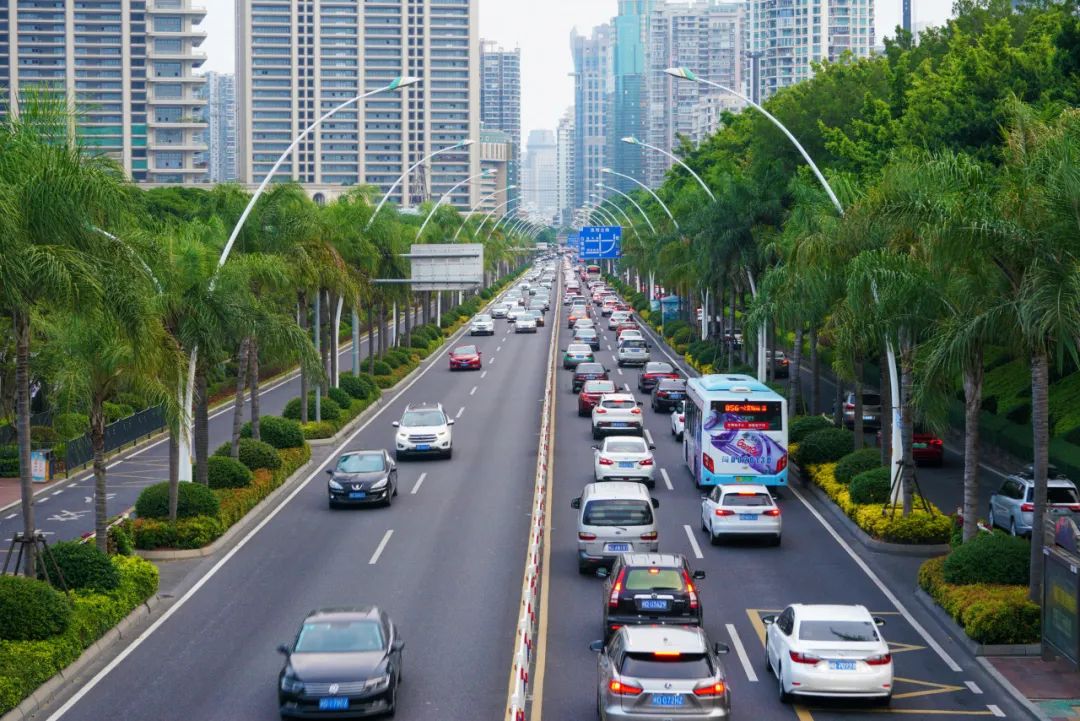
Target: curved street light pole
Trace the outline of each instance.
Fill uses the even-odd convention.
[[[217,273],[227,260],[238,236],[255,205],[284,162],[301,142],[328,119],[342,110],[368,97],[384,92],[392,92],[421,82],[420,77],[400,76],[387,85],[346,100],[325,113],[300,133],[283,152],[261,182],[235,225],[219,258],[217,266],[209,284],[212,290],[216,283]],[[186,379],[179,391],[182,410],[178,436],[178,479],[183,482],[192,480],[192,462],[193,412],[194,390],[198,351],[197,345],[189,355]]]
[[[715,196],[709,187],[703,180],[689,165],[672,153],[659,147],[644,142],[633,136],[629,136],[621,139],[622,142],[643,147],[660,153],[669,158],[686,170],[696,180],[712,201],[716,200]]]
[[[635,207],[642,216],[655,236],[656,234],[656,230],[650,219],[638,203],[628,194],[612,186],[607,185],[599,181],[596,186],[611,191],[623,197]]]
[[[608,174],[624,178],[633,182],[649,193],[654,200],[658,203],[672,222],[677,231],[679,226],[668,206],[664,202],[653,189],[641,181],[629,175],[621,173],[609,168],[603,168],[601,172]]]
[[[498,204],[487,213],[476,228],[476,232],[478,233],[497,211],[505,207],[509,210],[509,205],[520,201],[520,197],[516,198],[510,198]],[[506,214],[504,211],[504,215],[500,217],[499,222]],[[499,225],[497,221],[496,226]]]
[[[452,193],[464,185],[476,179],[490,176],[495,174],[494,169],[486,169],[480,173],[471,176],[461,181],[449,189],[436,203],[426,217],[419,229],[416,236],[418,241],[422,236],[423,232],[427,225],[441,205],[447,202]]]
[[[601,205],[606,202],[610,203],[610,207],[618,212],[626,222],[628,227],[632,229],[636,232],[636,227],[630,218],[623,209],[616,204],[611,198],[607,198],[597,193],[591,193],[590,197],[599,199]]]
[[[456,242],[459,236],[461,231],[465,226],[469,220],[483,204],[493,199],[498,195],[516,188],[516,185],[510,185],[504,189],[495,191],[481,198],[469,211],[453,237],[452,242]]]
[[[468,147],[476,142],[471,139],[465,139],[455,144],[432,152],[422,158],[408,168],[396,179],[394,183],[384,195],[376,207],[365,226],[365,230],[371,226],[382,207],[384,206],[390,196],[409,174],[426,162],[435,156],[458,149]]]

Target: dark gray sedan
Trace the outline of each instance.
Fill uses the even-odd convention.
[[[326,471],[330,478],[328,482],[328,496],[330,509],[346,505],[366,505],[373,504],[390,506],[398,491],[398,482],[396,465],[386,450],[348,452],[340,457],[335,467]]]

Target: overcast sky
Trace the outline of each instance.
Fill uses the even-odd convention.
[[[523,144],[532,129],[554,129],[562,111],[573,103],[572,61],[569,49],[569,34],[575,26],[583,33],[608,20],[617,12],[617,0],[480,0],[480,37],[498,42],[509,49],[518,46],[522,49],[522,106]],[[204,48],[209,58],[204,69],[232,73],[235,65],[234,48],[234,0],[202,0],[208,11],[203,27],[209,33]],[[941,25],[950,14],[952,0],[912,0],[915,20]],[[890,34],[899,22],[901,0],[876,0],[876,27],[879,39]]]

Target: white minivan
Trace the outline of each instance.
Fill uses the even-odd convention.
[[[612,482],[589,483],[584,487],[582,495],[571,500],[571,507],[579,510],[577,526],[578,544],[578,566],[581,573],[593,573],[599,568],[610,568],[621,553],[649,553],[658,551],[658,532],[654,509],[658,508],[660,502],[651,496],[647,488],[638,482],[617,481]]]

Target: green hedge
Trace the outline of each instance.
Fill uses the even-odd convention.
[[[880,450],[876,448],[863,448],[846,455],[837,462],[835,477],[837,482],[847,485],[858,475],[866,471],[881,467]]]
[[[208,485],[210,489],[242,488],[247,486],[252,482],[252,471],[239,461],[228,456],[221,456],[215,455],[208,458]]]
[[[119,574],[107,555],[99,550],[94,544],[77,541],[63,541],[49,547],[50,558],[38,557],[38,579],[48,581],[61,590],[77,590],[108,591],[117,588],[120,582]],[[62,579],[55,573],[58,568]]]
[[[337,420],[341,413],[341,406],[328,397],[322,397],[320,407],[320,420],[332,421]],[[299,420],[301,416],[301,399],[297,397],[289,401],[282,412],[282,416],[291,420]],[[308,396],[308,420],[314,420],[316,407],[314,393]]]
[[[216,516],[219,510],[219,502],[211,489],[198,483],[185,482],[178,485],[178,498],[177,515],[178,519],[207,515]],[[145,487],[140,493],[135,505],[135,511],[138,517],[163,519],[168,518],[168,481]]]
[[[299,423],[294,420],[278,416],[261,416],[260,421],[260,439],[279,450],[291,448],[298,448],[304,446],[304,439]],[[242,429],[240,436],[250,438],[252,434],[250,423],[246,423]]]
[[[795,444],[800,442],[808,435],[816,431],[834,427],[830,420],[822,416],[816,415],[810,416],[797,416],[793,418],[789,424],[789,443]]]
[[[853,451],[854,441],[854,433],[843,428],[830,427],[815,431],[807,435],[799,442],[792,459],[799,467],[805,467],[811,464],[827,463],[836,461]]]
[[[238,450],[238,461],[252,471],[262,468],[273,469],[280,467],[281,463],[280,455],[275,448],[266,442],[243,437],[239,439]],[[231,442],[225,442],[215,450],[213,456],[226,457],[231,457]]]
[[[67,597],[45,582],[20,576],[2,575],[0,579],[0,641],[40,641],[63,632],[68,626],[72,608]]]
[[[1023,538],[1010,536],[1000,532],[979,534],[956,548],[946,559],[943,566],[944,580],[950,584],[963,585],[979,583],[1005,585],[1027,585],[1029,581],[1030,559],[1030,543]]]
[[[890,499],[891,483],[890,469],[886,467],[878,467],[858,474],[850,482],[849,492],[852,502],[862,505],[869,504],[884,504]]]
[[[343,409],[347,408],[350,406],[353,399],[352,395],[342,388],[331,387],[327,389],[327,396],[336,403]]]

